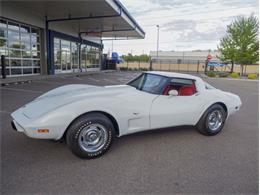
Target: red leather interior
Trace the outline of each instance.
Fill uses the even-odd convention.
[[[188,96],[192,95],[196,93],[196,88],[194,82],[192,86],[184,86],[179,89],[179,95],[182,96]]]
[[[175,88],[171,85],[167,85],[169,86],[166,86],[162,94],[163,95],[170,95],[168,94],[170,90],[174,89]]]
[[[179,88],[178,92],[179,96],[188,96],[192,95],[196,93],[196,90],[195,83],[193,83],[192,86],[183,86],[180,88]],[[167,86],[166,86],[162,94],[163,95],[170,95],[168,94],[169,92],[169,91],[174,89],[176,90],[178,89],[175,89],[173,85],[169,85]]]
[[[189,96],[194,94],[194,92],[193,87],[189,86],[184,86],[180,88],[179,93],[180,96]]]

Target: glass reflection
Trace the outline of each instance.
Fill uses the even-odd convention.
[[[0,54],[6,56],[6,62],[11,62],[7,64],[10,68],[10,75],[29,74],[38,74],[40,71],[40,48],[39,29],[33,28],[27,25],[19,24],[15,22],[4,20],[6,19],[0,19]],[[26,68],[21,69],[25,66]],[[32,68],[35,67],[35,69]]]
[[[8,22],[8,29],[13,30],[19,31],[19,24],[12,22]]]

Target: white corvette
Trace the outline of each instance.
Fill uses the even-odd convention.
[[[176,126],[189,125],[196,126],[200,132],[206,135],[214,135],[220,132],[228,116],[240,109],[241,101],[239,97],[231,93],[222,91],[213,87],[198,77],[184,74],[165,72],[151,72],[145,72],[125,85],[107,86],[77,85],[66,85],[47,92],[14,112],[11,115],[13,119],[12,124],[13,128],[19,132],[23,132],[28,136],[33,138],[58,140],[64,138],[72,152],[82,158],[91,158],[99,156],[106,152],[111,145],[114,138],[133,133],[142,131]]]

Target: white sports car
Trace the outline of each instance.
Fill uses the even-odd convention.
[[[79,85],[66,85],[52,90],[42,95],[31,102],[20,108],[11,114],[13,119],[12,124],[13,128],[19,132],[23,132],[28,136],[33,138],[58,140],[64,138],[72,152],[82,158],[91,158],[99,156],[106,152],[111,145],[114,138],[133,133],[142,131],[176,126],[189,125],[196,126],[199,131],[206,135],[215,135],[220,132],[228,116],[239,110],[241,103],[239,96],[231,93],[222,91],[213,87],[198,77],[185,74],[151,71],[143,73],[125,85],[105,86]]]

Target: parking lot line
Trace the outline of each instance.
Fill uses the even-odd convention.
[[[111,83],[119,83],[117,81],[110,79],[102,79],[105,81]]]
[[[36,80],[32,82],[41,83],[55,84],[60,84],[60,82],[52,81],[48,81],[38,80]]]
[[[12,113],[7,111],[1,110],[0,109],[0,113],[9,114],[10,114]]]
[[[82,78],[78,77],[73,77],[78,80],[82,80]]]
[[[88,79],[96,82],[100,82],[100,80],[94,78],[88,77],[90,78],[86,78]]]

